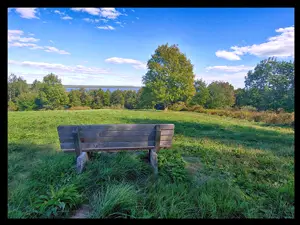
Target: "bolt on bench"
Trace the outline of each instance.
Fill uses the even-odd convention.
[[[126,151],[135,150],[149,150],[149,160],[156,174],[158,172],[157,161],[157,152],[162,148],[171,148],[172,140],[174,133],[174,124],[115,124],[111,125],[107,124],[102,125],[72,125],[66,126],[62,125],[57,127],[61,149],[65,152],[72,152],[76,153],[77,161],[77,172],[81,173],[85,164],[89,157],[88,153],[95,152],[116,152],[126,150]]]

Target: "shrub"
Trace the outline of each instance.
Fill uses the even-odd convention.
[[[90,110],[91,108],[87,106],[74,106],[72,107],[71,107],[67,110]]]
[[[11,101],[9,101],[8,104],[8,110],[11,111],[17,111],[18,109],[17,105],[13,102]]]
[[[177,102],[170,106],[169,109],[175,111],[180,111],[184,108],[186,108],[186,106],[184,102],[180,101],[178,102]]]
[[[241,109],[241,111],[247,111],[254,112],[258,110],[254,107],[252,106],[251,106],[242,106]]]
[[[194,106],[189,107],[189,111],[197,112],[202,113],[200,112],[205,112],[205,108],[204,110],[203,106],[198,105],[194,105]]]

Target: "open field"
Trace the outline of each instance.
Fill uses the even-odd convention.
[[[8,112],[8,218],[56,217],[71,217],[76,209],[83,205],[89,205],[87,216],[93,218],[260,218],[294,218],[294,130],[289,128],[266,126],[262,123],[191,112],[132,111],[103,109],[103,110],[70,111]],[[175,123],[175,132],[172,149],[159,151],[159,180],[153,179],[150,165],[145,163],[145,154],[120,153],[114,154],[104,153],[93,155],[93,159],[88,164],[85,172],[79,175],[75,174],[75,154],[67,154],[60,151],[57,130],[57,125],[95,124],[151,123]]]

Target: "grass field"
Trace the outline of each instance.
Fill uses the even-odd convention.
[[[294,131],[290,128],[274,127],[248,121],[190,112],[168,112],[146,111],[108,110],[25,112],[8,112],[8,218],[70,217],[75,210],[85,203],[91,206],[87,217],[96,218],[290,218],[294,218]],[[173,141],[173,148],[159,151],[159,178],[155,181],[149,164],[145,163],[145,154],[122,153],[112,154],[106,153],[94,154],[84,173],[77,175],[75,171],[75,154],[62,153],[59,147],[59,141],[56,129],[58,125],[97,124],[117,124],[120,123],[175,123],[175,133]]]

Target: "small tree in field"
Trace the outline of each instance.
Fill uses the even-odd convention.
[[[185,55],[186,54],[181,53],[177,45],[168,46],[168,44],[158,46],[151,58],[147,63],[148,71],[143,78],[143,82],[148,90],[150,90],[153,97],[156,103],[163,103],[165,110],[167,110],[168,106],[178,101],[187,101],[195,94],[194,81],[193,66],[190,61]]]

